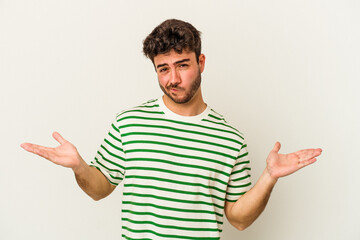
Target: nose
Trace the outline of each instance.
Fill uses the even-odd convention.
[[[181,83],[181,78],[179,72],[175,69],[171,71],[171,78],[169,82],[173,85],[179,85],[177,84]]]

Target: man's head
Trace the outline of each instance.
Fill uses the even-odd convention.
[[[160,54],[164,54],[169,52],[172,50],[180,54],[184,51],[194,52],[196,57],[197,61],[201,53],[201,45],[200,32],[194,27],[189,23],[179,20],[174,19],[170,19],[163,22],[154,29],[146,38],[143,43],[143,49],[144,55],[151,59],[152,62],[154,62],[154,57]]]
[[[157,73],[160,87],[164,93],[166,100],[170,100],[174,103],[181,104],[192,102],[202,102],[201,89],[201,73],[204,71],[205,57],[201,52],[201,47],[200,32],[194,28],[191,24],[178,20],[173,19],[165,21],[155,28],[144,41],[143,46],[143,50],[145,55],[152,60]]]

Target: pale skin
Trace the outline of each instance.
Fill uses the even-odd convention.
[[[319,148],[307,149],[288,154],[280,154],[279,151],[281,146],[278,141],[270,152],[266,160],[267,165],[254,187],[235,202],[225,202],[225,214],[230,223],[239,230],[243,230],[252,224],[263,211],[269,199],[272,190],[279,178],[289,175],[315,162],[317,157],[321,154],[322,150]],[[201,86],[194,88],[194,82],[204,70],[205,62],[205,56],[201,54],[196,62],[196,57],[194,52],[183,51],[181,54],[171,51],[169,53],[156,55],[153,62],[157,73],[159,84],[165,93],[163,99],[166,106],[175,113],[186,116],[193,116],[199,114],[206,109],[206,105],[202,97]],[[66,140],[58,133],[54,131],[53,136],[60,145],[54,148],[46,147],[29,143],[22,144],[21,147],[28,151],[38,155],[56,164],[72,169],[74,173],[78,184],[82,189],[86,193],[95,200],[99,200],[107,196],[115,189],[115,185],[110,184],[102,173],[94,167],[90,167],[82,158],[73,144]],[[185,103],[177,103],[177,101],[181,101],[187,97],[192,90],[194,92],[191,96],[190,100]]]

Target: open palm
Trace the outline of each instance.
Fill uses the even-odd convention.
[[[46,147],[34,144],[29,143],[25,143],[21,144],[21,147],[28,151],[38,155],[49,160],[54,163],[65,167],[72,168],[77,167],[80,163],[81,158],[75,146],[66,140],[58,133],[54,131],[53,136],[60,144],[58,147],[54,148]]]
[[[322,151],[321,149],[307,149],[288,154],[278,154],[281,146],[279,142],[277,142],[272,150],[269,154],[267,158],[267,169],[271,176],[275,178],[283,177],[293,173],[300,169],[313,163],[316,161],[316,157],[320,155]]]

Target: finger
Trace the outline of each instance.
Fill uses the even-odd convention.
[[[49,159],[49,154],[52,150],[52,148],[42,146],[34,144],[28,143],[24,143],[20,145],[22,146],[21,147],[27,151],[38,155],[47,159]]]
[[[30,143],[24,143],[20,145],[21,147],[27,151],[32,152],[36,150],[41,150],[39,149],[47,150],[51,149],[51,148],[38,145]]]
[[[68,141],[64,139],[58,132],[54,132],[52,135],[54,139],[60,143],[61,144],[63,144]]]
[[[296,153],[299,157],[302,160],[306,160],[314,158],[318,156],[322,153],[322,149],[318,148],[319,149],[309,149],[301,150]]]
[[[273,149],[271,150],[274,152],[278,153],[281,147],[281,144],[278,142],[276,142]]]
[[[301,161],[300,161],[298,165],[300,169],[301,168],[302,168],[311,164],[315,163],[317,160],[316,158],[312,158],[312,159]]]

